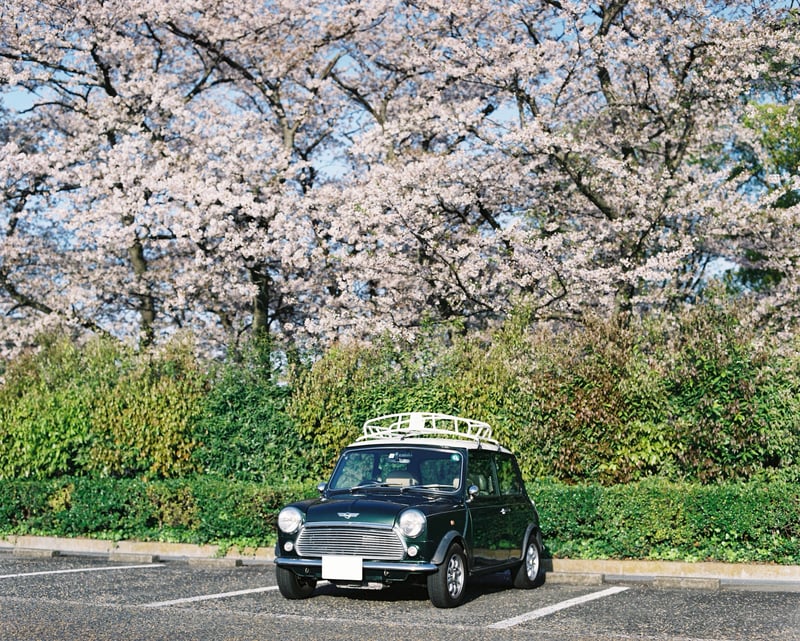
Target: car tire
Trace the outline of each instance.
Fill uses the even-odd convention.
[[[436,608],[451,608],[459,606],[464,601],[467,573],[466,558],[460,545],[454,543],[448,548],[444,561],[439,567],[437,571],[427,576],[427,585],[430,601]]]
[[[513,577],[513,584],[515,588],[528,589],[540,586],[543,582],[544,575],[542,567],[541,551],[536,537],[532,534],[526,544],[525,552],[523,560],[514,572]]]
[[[316,580],[298,577],[294,572],[286,568],[278,566],[276,569],[276,577],[279,590],[283,597],[293,600],[304,599],[311,596],[316,586]]]

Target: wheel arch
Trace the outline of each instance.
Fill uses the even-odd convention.
[[[438,546],[431,560],[432,563],[438,566],[444,562],[446,554],[451,544],[454,542],[458,543],[463,549],[467,565],[468,572],[471,565],[471,552],[462,534],[452,529],[444,535],[440,541]]]
[[[522,545],[521,549],[523,553],[532,537],[534,538],[540,552],[544,551],[543,535],[540,526],[534,523],[530,523],[526,529],[526,531],[522,541]]]

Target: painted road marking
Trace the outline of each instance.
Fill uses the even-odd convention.
[[[278,590],[278,585],[250,589],[246,589],[237,591],[188,597],[165,601],[145,604],[143,607],[153,608],[184,604],[231,597]],[[317,581],[317,587],[328,585],[329,581]]]
[[[533,620],[541,618],[562,610],[595,600],[614,595],[629,589],[628,587],[618,586],[565,601],[564,601],[551,606],[528,612],[518,616],[494,623],[488,626],[491,629],[506,629]]]
[[[36,576],[65,574],[110,571],[115,570],[138,569],[148,569],[164,567],[159,564],[148,564],[146,565],[136,565],[114,566],[81,568],[58,570],[45,571],[0,575],[0,579],[8,579],[29,577]]]
[[[277,590],[279,586],[267,586],[258,588],[248,589],[230,592],[203,595],[145,604],[142,607],[155,608],[203,601],[259,593]]]

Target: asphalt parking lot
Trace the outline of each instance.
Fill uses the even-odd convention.
[[[340,589],[321,584],[312,599],[294,602],[285,600],[278,594],[271,563],[245,564],[237,567],[227,563],[174,561],[150,563],[116,562],[103,558],[60,556],[52,558],[27,558],[23,555],[0,552],[0,641],[164,640],[168,639],[231,640],[317,639],[326,641],[365,639],[425,639],[429,641],[532,639],[565,641],[639,639],[651,641],[796,641],[800,636],[800,592],[763,589],[665,589],[635,583],[585,586],[548,583],[533,591],[513,590],[507,574],[494,575],[471,583],[466,604],[452,611],[432,608],[424,589],[407,587],[373,591]]]

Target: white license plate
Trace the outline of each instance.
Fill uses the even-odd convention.
[[[322,557],[322,579],[337,580],[359,581],[363,580],[362,557],[329,555]]]

